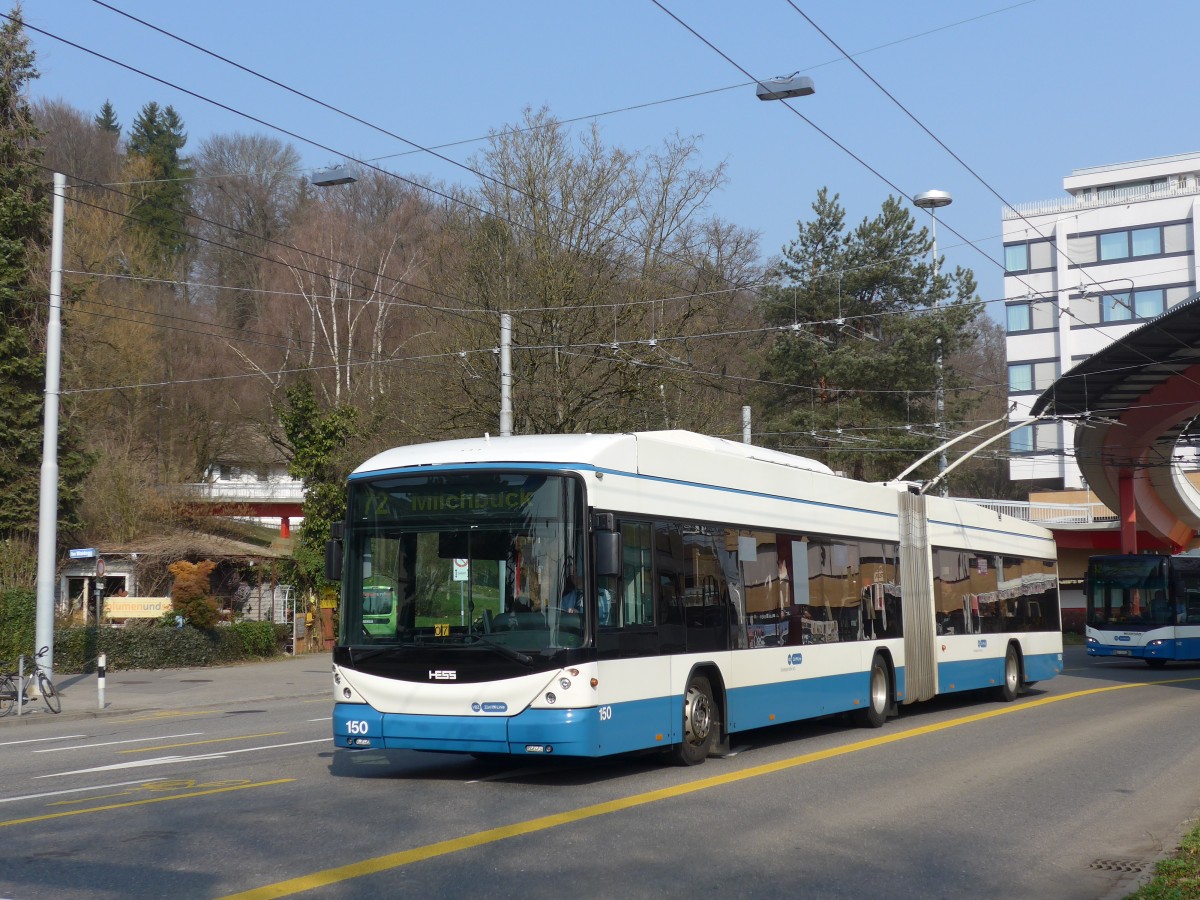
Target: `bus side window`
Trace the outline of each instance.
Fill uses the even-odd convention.
[[[622,626],[649,625],[654,624],[653,609],[653,593],[651,589],[651,525],[641,522],[623,522],[621,526],[623,551],[624,593],[613,595],[620,598],[623,615],[619,618]]]

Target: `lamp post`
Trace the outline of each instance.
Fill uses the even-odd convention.
[[[54,620],[54,593],[56,576],[58,493],[58,430],[61,362],[61,289],[62,283],[65,175],[55,172],[53,179],[51,265],[46,344],[43,446],[40,472],[37,569],[35,619],[35,653],[43,647],[49,648],[44,663],[49,675],[53,677]]]
[[[913,199],[914,205],[930,212],[932,219],[932,269],[934,290],[937,291],[938,261],[936,230],[937,210],[952,204],[953,198],[948,192],[934,189],[918,194]],[[944,411],[943,364],[941,337],[937,338],[936,364],[937,371],[936,400],[936,416],[940,427],[943,423]],[[938,471],[940,476],[944,473],[948,465],[944,448],[938,458]],[[947,496],[948,489],[944,479],[940,486],[940,496]],[[940,306],[940,297],[935,297],[935,305]]]

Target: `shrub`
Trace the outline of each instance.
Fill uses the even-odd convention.
[[[13,589],[0,593],[0,660],[15,664],[20,653],[28,655],[34,650],[36,615],[36,592],[25,589]]]
[[[211,595],[211,588],[209,578],[216,564],[209,559],[199,563],[181,561],[171,564],[167,569],[175,579],[171,589],[172,607],[175,614],[183,616],[186,623],[203,630],[212,628],[219,619],[218,605]]]
[[[242,650],[245,655],[260,657],[267,657],[275,654],[277,645],[276,628],[271,622],[260,622],[245,621],[236,623],[229,629],[240,637]]]

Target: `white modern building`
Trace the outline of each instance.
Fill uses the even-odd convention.
[[[1009,397],[1016,405],[1012,423],[1028,417],[1032,402],[1064,372],[1120,337],[1193,294],[1197,289],[1195,237],[1200,208],[1200,152],[1075,170],[1063,182],[1067,197],[1024,204],[1003,210],[1003,225]],[[1036,423],[1012,433],[1010,475],[1014,481],[1040,480],[1042,487],[1081,488],[1081,475],[1073,460],[1074,424]]]

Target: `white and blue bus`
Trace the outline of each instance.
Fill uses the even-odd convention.
[[[1143,660],[1152,667],[1164,666],[1168,661],[1194,661],[1200,659],[1200,557],[1147,555],[1099,555],[1090,559],[1085,583],[1086,599],[1086,649],[1090,656],[1127,658]]]
[[[987,689],[1011,701],[1024,686],[1060,673],[1062,657],[1055,546],[1050,532],[974,505],[920,494],[903,485],[872,485],[845,479],[812,460],[686,432],[533,436],[449,441],[388,450],[350,475],[347,516],[327,548],[327,573],[343,583],[334,665],[336,745],[343,748],[402,748],[463,753],[594,757],[663,747],[686,765],[721,752],[734,732],[847,711],[874,728],[905,704],[948,692]]]

